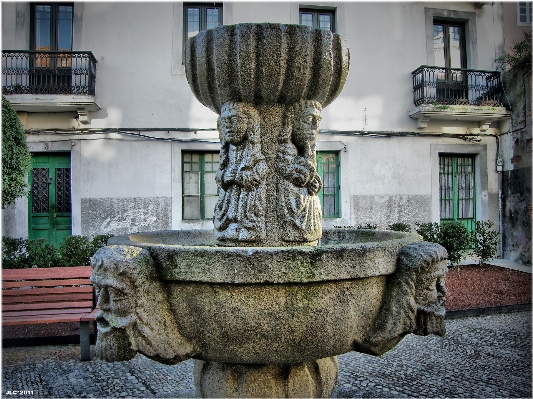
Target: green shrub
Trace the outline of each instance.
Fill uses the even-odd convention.
[[[480,259],[480,263],[483,264],[487,261],[494,258],[497,252],[499,240],[499,232],[490,230],[494,224],[491,220],[485,221],[476,221],[475,231],[471,232],[471,238],[474,244],[474,252]]]
[[[388,228],[393,231],[406,232],[411,232],[411,227],[409,224],[405,223],[397,222],[399,223],[395,223],[388,225]]]
[[[25,267],[25,250],[26,240],[21,238],[2,237],[2,268],[7,269],[16,269]]]
[[[420,223],[416,222],[415,225],[417,226],[416,231],[419,235],[421,235],[424,241],[430,242],[439,243],[440,224],[436,223]]]
[[[36,267],[43,268],[59,266],[58,261],[58,254],[56,248],[50,244],[46,243],[43,238],[37,239],[27,240],[25,248],[27,257],[26,259],[27,263],[27,267]]]
[[[358,225],[356,228],[356,229],[361,230],[375,230],[377,229],[377,225],[375,224],[366,223],[363,227],[363,225]]]
[[[43,268],[48,267],[58,266],[58,257],[56,249],[51,245],[46,243],[44,239],[30,239],[26,240],[21,238],[2,237],[2,268],[7,269],[17,269],[37,267]]]
[[[109,238],[113,237],[113,235],[97,235],[95,236],[94,236],[91,242],[93,254],[100,248],[106,246]]]
[[[452,265],[458,265],[463,257],[466,251],[470,249],[472,244],[471,237],[465,225],[456,221],[448,221],[441,224],[439,235],[439,239],[438,243],[444,247],[448,252],[448,258]]]
[[[1,134],[2,140],[2,208],[14,204],[16,198],[25,195],[28,187],[27,179],[27,175],[31,167],[31,155],[28,149],[24,130],[17,116],[16,112],[8,101],[2,95],[2,130]]]
[[[90,264],[90,257],[100,248],[106,245],[108,239],[113,235],[97,235],[90,241],[87,237],[79,236],[71,236],[65,237],[58,250],[53,246],[46,243],[44,239],[30,239],[26,240],[21,238],[2,237],[2,268],[7,269],[16,269],[38,267],[40,268],[58,266],[84,266]]]
[[[84,236],[73,235],[73,236],[66,236],[61,244],[58,251],[60,259],[60,264],[63,266],[80,266],[89,265],[89,259],[94,254],[90,239]]]

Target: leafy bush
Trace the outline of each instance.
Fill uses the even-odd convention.
[[[60,264],[63,266],[76,266],[89,265],[90,257],[94,254],[91,242],[87,237],[74,235],[63,238],[65,239],[61,243],[58,251],[60,259]]]
[[[16,112],[12,107],[8,100],[2,97],[2,200],[2,208],[14,204],[16,198],[25,195],[28,186],[27,179],[27,175],[31,167],[31,155],[28,149],[24,130],[17,116]]]
[[[28,266],[25,267],[38,267],[42,268],[59,266],[58,261],[58,256],[57,251],[55,247],[45,242],[45,239],[39,239],[27,240],[26,245],[27,262]]]
[[[97,235],[95,236],[94,236],[91,242],[91,244],[93,248],[93,254],[100,248],[106,246],[109,238],[113,237],[113,235]]]
[[[37,239],[27,240],[19,238],[2,237],[2,268],[7,269],[13,269],[39,267],[49,267],[58,266],[58,258],[56,249],[51,245],[47,244],[44,239]]]
[[[448,258],[452,265],[458,265],[463,257],[466,251],[470,249],[472,243],[470,235],[465,225],[456,221],[447,221],[441,225],[439,236],[439,244],[443,246],[448,252]]]
[[[497,252],[499,240],[499,232],[490,230],[494,224],[491,220],[485,221],[476,221],[476,226],[475,231],[471,232],[471,238],[474,244],[474,252],[480,259],[480,263],[483,264],[487,261],[494,258]]]
[[[433,242],[440,244],[448,251],[448,258],[452,265],[456,265],[459,264],[464,255],[472,246],[472,238],[467,229],[462,223],[455,221],[447,221],[440,225],[437,223],[416,223],[417,227],[416,232],[422,236],[424,241]]]
[[[416,232],[421,235],[424,241],[430,242],[439,243],[440,224],[436,223],[420,223],[416,222],[416,227],[417,225]]]
[[[7,269],[14,269],[27,267],[24,265],[25,259],[25,246],[26,240],[21,238],[2,237],[2,268]]]
[[[377,225],[375,224],[366,223],[364,226],[360,225],[357,226],[356,229],[363,230],[375,230],[377,229]]]
[[[69,266],[78,266],[89,265],[90,257],[101,247],[105,246],[108,239],[113,235],[99,235],[90,240],[86,237],[80,236],[69,236],[64,239],[58,251],[54,246],[46,243],[44,239],[30,239],[26,240],[21,238],[2,237],[2,268],[7,269],[14,269],[38,267]]]
[[[411,232],[411,227],[409,224],[405,223],[397,222],[399,223],[395,223],[388,225],[389,229],[393,231],[406,232]]]

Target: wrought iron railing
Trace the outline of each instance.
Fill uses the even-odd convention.
[[[447,105],[463,105],[490,106],[499,107],[503,106],[502,87],[500,72],[494,71],[485,71],[427,66],[421,66],[412,72],[413,78],[414,105],[418,106],[424,104]]]
[[[17,50],[13,51],[2,51],[2,94],[54,94],[95,95],[96,65],[96,60],[92,53],[76,51],[68,52],[48,52],[24,50]]]

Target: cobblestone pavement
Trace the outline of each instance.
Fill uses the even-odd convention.
[[[422,337],[410,335],[391,351],[380,357],[374,357],[353,352],[339,356],[339,380],[332,397],[377,398],[404,397],[488,398],[532,397],[531,380],[532,376],[531,359],[531,312],[516,313],[448,320],[446,337]],[[81,397],[105,398],[172,397],[196,397],[192,377],[193,361],[189,360],[174,366],[165,366],[139,355],[129,362],[107,363],[94,359],[89,362],[80,362],[79,357],[79,346],[74,345],[2,349],[2,397]]]

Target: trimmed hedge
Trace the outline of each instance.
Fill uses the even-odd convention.
[[[107,241],[113,235],[97,235],[91,240],[83,236],[71,236],[65,237],[58,250],[52,245],[46,243],[44,239],[27,239],[6,237],[2,237],[2,269],[17,269],[38,267],[42,268],[60,266],[82,266],[89,265],[91,256],[100,248],[106,245]]]

